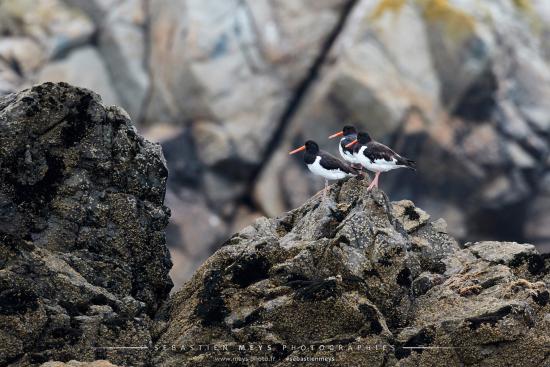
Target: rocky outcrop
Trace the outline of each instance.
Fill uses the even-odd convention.
[[[270,365],[285,366],[304,361],[330,362],[336,365],[400,366],[457,365],[520,366],[548,364],[550,356],[544,352],[550,342],[550,259],[540,255],[532,245],[509,242],[470,242],[462,246],[450,235],[445,220],[436,220],[408,200],[390,202],[382,191],[367,192],[365,183],[354,178],[332,185],[326,198],[315,195],[298,208],[272,219],[263,217],[226,240],[174,297],[167,299],[172,284],[168,276],[171,264],[164,237],[170,211],[163,204],[168,173],[160,147],[139,137],[123,109],[103,105],[100,98],[91,91],[62,84],[47,83],[0,98],[0,358],[0,366],[213,366],[235,364],[259,365],[268,359]],[[194,198],[197,207],[189,209],[197,219],[214,226],[215,221],[199,209],[201,202]],[[193,233],[180,233],[193,243]],[[219,233],[213,233],[211,241],[218,241]]]
[[[154,364],[161,366],[216,366],[231,361],[239,365],[247,358],[248,365],[261,365],[262,358],[274,366],[287,366],[297,361],[332,361],[334,365],[378,366],[461,365],[506,366],[545,365],[550,362],[550,356],[544,351],[550,341],[549,260],[539,255],[532,245],[506,242],[483,242],[469,243],[462,247],[450,236],[444,219],[433,220],[409,200],[390,202],[382,191],[366,192],[366,185],[354,178],[332,186],[326,200],[317,195],[300,207],[273,219],[261,218],[227,240],[217,252],[207,260],[161,312],[159,319],[160,336],[155,346]]]
[[[168,183],[167,204],[174,209],[167,239],[177,264],[174,279],[180,285],[217,247],[220,241],[252,217],[277,215],[301,204],[322,186],[322,181],[311,178],[301,162],[289,160],[285,150],[309,137],[321,141],[325,148],[337,154],[335,142],[326,142],[326,137],[347,122],[353,122],[379,139],[418,161],[421,175],[397,171],[382,177],[383,187],[393,199],[410,198],[434,215],[446,218],[452,235],[465,242],[483,238],[526,241],[542,247],[550,244],[548,140],[550,99],[550,6],[544,1],[411,0],[407,1],[369,0],[246,0],[206,1],[174,0],[4,0],[0,5],[0,94],[15,91],[38,81],[62,81],[96,90],[107,104],[121,104],[146,136],[162,142],[172,174]]]
[[[20,49],[32,40],[37,55],[29,57],[34,48],[27,47],[25,52],[2,52],[0,40],[0,93],[12,92],[32,82],[64,81],[97,91],[110,104],[120,104],[141,127],[155,127],[162,123],[184,128],[182,135],[176,131],[163,140],[171,171],[169,203],[175,210],[169,233],[169,241],[182,274],[192,274],[198,264],[211,254],[213,248],[252,212],[257,217],[257,208],[235,203],[249,192],[248,182],[265,159],[280,127],[281,119],[321,52],[330,36],[353,1],[343,0],[292,2],[281,1],[267,2],[232,0],[223,2],[175,0],[148,1],[140,0],[38,0],[39,4],[10,0],[3,6],[3,35]],[[205,226],[188,225],[195,220],[193,212],[217,222],[213,236]],[[33,29],[28,24],[36,18],[42,19]],[[196,160],[195,146],[201,146],[200,159]],[[190,171],[185,171],[189,162],[193,162]],[[197,209],[186,213],[186,206]],[[59,18],[50,15],[48,8]]]
[[[159,145],[152,144],[138,135],[125,111],[118,107],[103,105],[99,96],[88,90],[61,84],[46,83],[0,99],[0,365],[23,366],[34,365],[53,360],[82,360],[107,359],[113,363],[124,365],[143,365],[150,355],[152,319],[173,284],[167,275],[171,265],[164,232],[170,212],[163,204],[167,174],[167,168]],[[143,347],[129,353],[111,347]]]

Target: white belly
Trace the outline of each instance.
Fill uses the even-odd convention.
[[[388,161],[383,159],[376,159],[372,161],[364,155],[364,151],[367,147],[362,146],[358,152],[355,156],[360,164],[369,171],[374,172],[385,172],[402,167],[402,165],[398,165],[396,159],[392,159],[392,161]]]
[[[348,174],[344,172],[339,169],[335,170],[328,170],[322,167],[320,164],[321,157],[318,156],[312,164],[308,164],[307,166],[310,171],[315,174],[330,180],[336,180],[344,178],[348,176]]]
[[[355,164],[359,163],[354,154],[353,156],[353,154],[343,150],[341,143],[337,146],[339,146],[339,150],[340,154],[344,159],[345,160],[351,163]]]

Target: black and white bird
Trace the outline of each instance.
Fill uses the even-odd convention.
[[[311,172],[321,177],[325,178],[325,188],[323,192],[323,197],[325,196],[328,188],[328,180],[337,180],[352,176],[358,175],[360,172],[346,163],[326,152],[320,150],[318,144],[311,140],[307,140],[304,145],[288,153],[291,155],[305,150],[304,157],[304,161]]]
[[[410,168],[416,171],[416,162],[407,158],[401,156],[388,147],[371,139],[368,133],[364,132],[359,132],[355,140],[346,145],[346,148],[354,147],[354,155],[360,164],[369,171],[375,172],[375,177],[367,189],[370,190],[374,187],[378,187],[378,180],[381,172],[385,172],[399,168]]]
[[[353,147],[346,148],[346,146],[357,138],[357,129],[353,126],[345,125],[342,130],[328,137],[331,139],[337,137],[341,137],[339,145],[339,152],[342,158],[353,165],[360,165],[353,153]]]

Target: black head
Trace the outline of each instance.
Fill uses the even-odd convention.
[[[316,154],[319,152],[319,147],[317,143],[311,140],[309,140],[305,142],[305,149],[307,153]]]
[[[342,131],[344,136],[353,135],[357,134],[357,131],[355,127],[353,126],[347,125],[343,127]]]
[[[372,140],[370,136],[367,132],[361,132],[357,134],[357,141],[361,144],[366,144]]]

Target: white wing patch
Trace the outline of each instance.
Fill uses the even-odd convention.
[[[332,170],[328,170],[322,167],[320,163],[321,157],[317,156],[315,160],[312,164],[307,165],[309,170],[313,173],[320,176],[330,180],[336,180],[344,178],[350,175],[344,172],[339,169]]]

